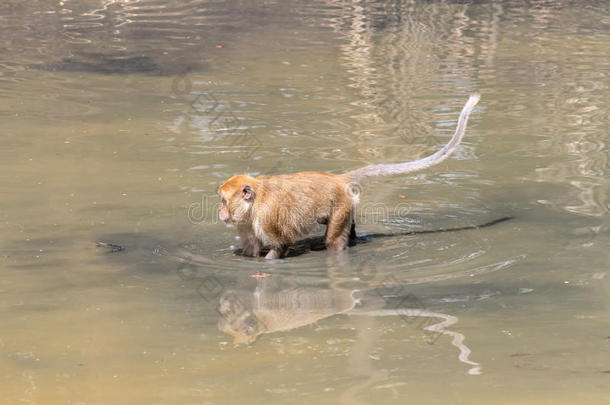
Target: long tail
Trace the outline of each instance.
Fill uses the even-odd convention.
[[[480,98],[480,94],[472,94],[464,106],[459,117],[455,133],[450,141],[445,146],[435,153],[427,157],[415,161],[392,164],[381,164],[368,166],[345,173],[343,176],[353,182],[359,182],[367,178],[374,177],[398,174],[402,174],[420,170],[437,164],[443,161],[454,151],[461,141],[465,132],[469,116],[475,106],[478,102]]]

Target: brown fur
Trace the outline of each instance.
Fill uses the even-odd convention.
[[[347,181],[343,176],[316,172],[303,172],[288,175],[251,177],[246,175],[238,175],[231,178],[218,189],[218,193],[226,202],[220,206],[220,218],[229,218],[225,222],[231,225],[236,225],[244,248],[244,254],[258,256],[263,245],[268,245],[272,248],[267,258],[278,258],[284,255],[289,245],[293,244],[298,237],[306,235],[318,224],[326,224],[325,246],[333,251],[344,249],[347,244],[355,201],[349,193]],[[246,185],[254,192],[250,200],[244,199],[244,189]]]
[[[239,175],[232,177],[219,187],[218,192],[222,199],[218,214],[226,224],[236,226],[243,246],[243,254],[258,257],[263,246],[268,245],[271,249],[265,258],[272,259],[281,258],[298,237],[308,234],[316,224],[326,224],[325,243],[327,250],[344,250],[348,245],[349,238],[355,236],[353,225],[353,214],[357,199],[352,190],[353,182],[360,181],[372,177],[416,171],[436,164],[447,158],[462,140],[469,114],[479,99],[479,95],[472,95],[462,110],[454,136],[443,148],[428,157],[411,162],[369,166],[340,175],[317,172],[303,172],[285,175],[252,177],[247,175]]]

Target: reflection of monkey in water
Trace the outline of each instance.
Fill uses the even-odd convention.
[[[440,334],[452,336],[452,344],[461,351],[458,357],[461,362],[471,365],[469,374],[480,374],[480,364],[469,360],[470,350],[463,342],[464,334],[446,329],[457,322],[458,318],[446,314],[419,309],[396,308],[390,309],[383,308],[383,303],[375,302],[370,309],[365,308],[357,297],[359,290],[339,290],[308,287],[281,289],[274,288],[270,279],[259,283],[253,292],[228,291],[221,296],[219,310],[221,314],[218,324],[219,330],[234,337],[234,344],[251,344],[262,334],[285,331],[305,326],[338,314],[372,316],[422,317],[426,319],[425,331],[440,335]],[[276,281],[279,277],[273,276]]]
[[[271,247],[265,258],[277,259],[285,255],[289,246],[299,237],[310,233],[316,224],[323,224],[327,225],[324,241],[326,248],[332,250],[342,250],[355,240],[354,209],[357,199],[353,192],[354,185],[368,178],[413,172],[435,165],[446,159],[456,148],[462,140],[470,113],[479,100],[479,94],[470,95],[460,114],[455,133],[449,143],[435,153],[425,158],[409,162],[392,164],[380,164],[365,167],[339,175],[317,172],[303,172],[286,175],[252,177],[245,175],[238,175],[231,178],[218,188],[218,193],[221,198],[219,217],[228,225],[235,225],[240,236],[244,255],[260,256],[263,244]]]

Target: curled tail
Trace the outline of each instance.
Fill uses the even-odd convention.
[[[343,175],[350,181],[355,182],[359,182],[367,178],[381,176],[407,173],[420,170],[437,164],[443,161],[452,153],[462,140],[470,113],[478,102],[480,98],[480,94],[472,94],[464,106],[459,117],[455,133],[449,142],[445,146],[435,153],[427,157],[415,161],[392,164],[381,164],[368,166],[348,172]]]

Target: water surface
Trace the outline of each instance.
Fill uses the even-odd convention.
[[[8,1],[0,4],[0,118],[3,142],[0,147],[0,389],[5,403],[55,404],[328,403],[606,403],[610,401],[609,172],[608,153],[610,14],[605,1],[505,2],[403,2],[71,1]],[[462,144],[452,158],[424,172],[375,180],[364,186],[357,220],[359,233],[396,233],[476,225],[508,215],[514,220],[476,230],[379,238],[352,248],[342,256],[317,250],[272,263],[234,255],[235,235],[215,219],[215,189],[234,173],[269,174],[314,170],[338,173],[368,164],[407,161],[434,152],[451,137],[461,106],[473,91],[483,94]],[[117,253],[97,241],[125,246]],[[455,322],[441,328],[443,319]]]

